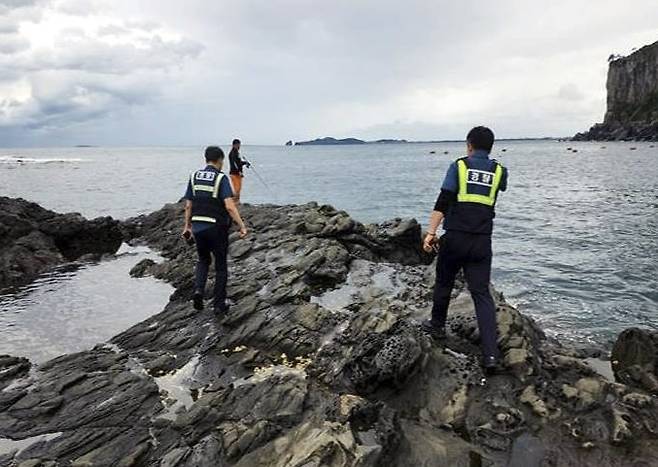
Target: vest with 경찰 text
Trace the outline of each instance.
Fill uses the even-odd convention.
[[[220,185],[222,179],[225,175],[221,171],[205,168],[192,173],[190,179],[193,197],[192,200],[192,222],[201,222],[216,223],[220,225],[228,225],[229,216],[223,202],[219,197]]]
[[[500,185],[503,175],[503,166],[494,160],[490,160],[489,168],[485,170],[472,168],[469,163],[469,158],[465,157],[457,160],[458,184],[457,202],[453,204],[445,218],[444,225],[445,230],[450,230],[481,234],[491,234],[493,230],[493,220],[495,216],[495,206]]]

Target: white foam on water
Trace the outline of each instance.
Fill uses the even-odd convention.
[[[43,164],[66,163],[76,163],[89,162],[89,159],[73,158],[37,158],[27,157],[5,156],[0,156],[0,164],[10,164],[14,165],[21,164]]]

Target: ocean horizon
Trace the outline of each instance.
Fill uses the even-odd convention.
[[[551,335],[589,345],[609,346],[618,332],[628,326],[657,326],[658,283],[653,270],[658,261],[656,214],[658,192],[655,186],[646,187],[645,180],[658,178],[654,161],[658,153],[649,143],[591,143],[548,141],[520,141],[495,144],[492,154],[511,171],[509,189],[500,196],[495,224],[493,282],[513,304],[537,320]],[[361,223],[378,222],[397,217],[414,217],[425,226],[449,163],[464,154],[464,143],[342,145],[338,146],[245,146],[242,154],[254,163],[254,170],[247,169],[242,201],[249,203],[296,204],[314,201],[344,210]],[[189,173],[203,165],[202,147],[0,149],[0,183],[6,196],[22,197],[59,212],[76,211],[90,218],[107,214],[120,219],[148,213],[182,197]]]

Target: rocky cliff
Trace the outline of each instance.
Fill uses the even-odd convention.
[[[611,57],[609,65],[607,84],[607,109],[603,123],[594,125],[588,132],[577,134],[573,139],[580,140],[658,140],[658,42],[646,46],[625,57]]]
[[[235,302],[228,315],[216,316],[209,310],[195,312],[190,302],[195,251],[179,238],[183,205],[169,205],[150,215],[126,222],[124,231],[135,241],[150,244],[168,258],[161,264],[144,261],[132,270],[135,275],[151,274],[169,281],[177,287],[164,311],[89,351],[63,356],[35,368],[25,359],[0,355],[0,466],[69,466],[251,467],[486,466],[658,466],[658,412],[652,382],[634,378],[641,372],[655,372],[655,356],[641,358],[642,351],[655,351],[655,341],[638,330],[627,333],[614,352],[621,361],[614,364],[621,381],[611,381],[589,365],[591,355],[546,338],[537,325],[496,295],[499,339],[506,363],[503,373],[485,378],[479,366],[478,333],[468,292],[458,285],[449,315],[449,334],[446,342],[433,342],[417,324],[429,314],[434,269],[420,249],[420,226],[413,220],[396,220],[378,225],[362,225],[340,211],[313,203],[301,206],[242,206],[252,234],[242,240],[231,234],[229,297]]]

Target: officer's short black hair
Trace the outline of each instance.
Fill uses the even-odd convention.
[[[241,141],[238,139],[234,139],[232,143],[232,145],[241,144]]]
[[[470,130],[467,136],[467,141],[474,149],[479,150],[484,150],[490,152],[493,146],[494,142],[494,134],[491,129],[483,126],[477,126]]]
[[[205,158],[207,162],[216,162],[224,159],[225,157],[224,153],[220,147],[216,146],[208,146],[205,150]]]

